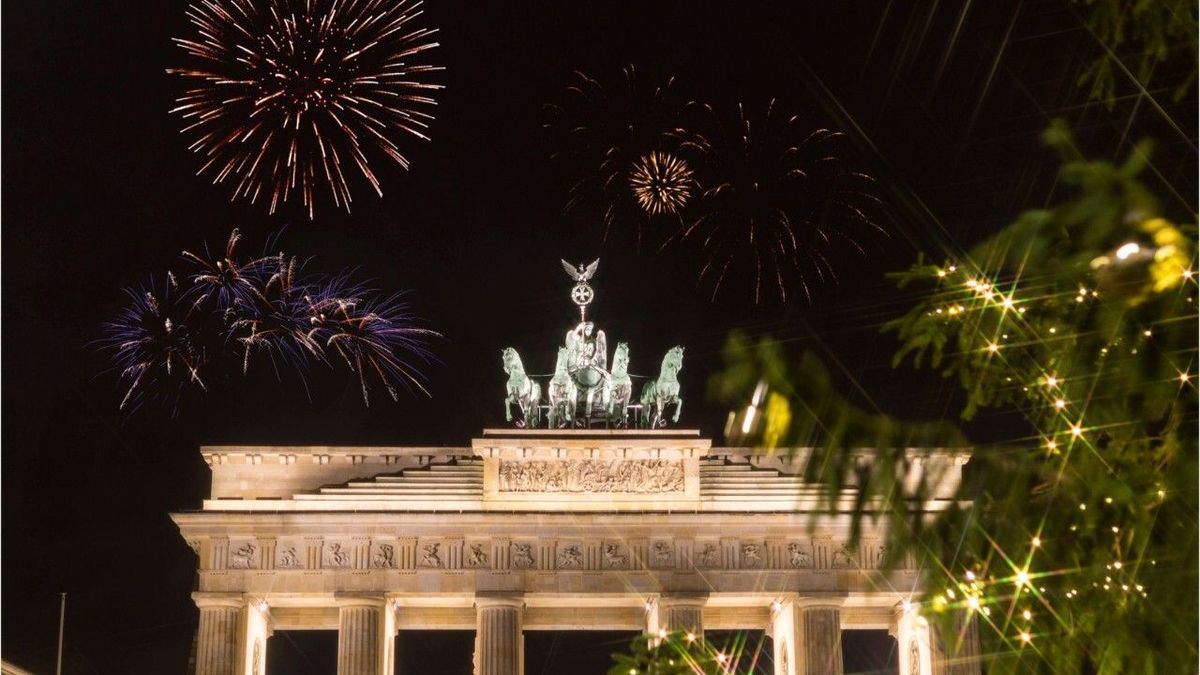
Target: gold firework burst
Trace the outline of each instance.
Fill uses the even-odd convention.
[[[640,207],[649,215],[674,215],[679,213],[691,199],[695,182],[693,171],[684,160],[668,153],[654,151],[640,157],[634,164],[629,176],[630,187]]]

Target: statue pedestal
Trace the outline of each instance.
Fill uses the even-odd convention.
[[[692,430],[502,430],[484,430],[484,437],[472,440],[472,449],[484,462],[483,510],[558,510],[568,503],[576,510],[618,511],[665,510],[695,511],[700,507],[700,459],[710,449],[711,441],[699,438],[699,432]]]

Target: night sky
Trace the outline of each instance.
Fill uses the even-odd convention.
[[[1074,80],[1101,50],[1067,1],[699,3],[427,2],[426,24],[439,28],[436,62],[446,66],[429,144],[409,143],[411,171],[377,162],[384,188],[382,200],[357,183],[352,215],[323,207],[313,222],[291,208],[270,217],[262,204],[229,203],[227,187],[193,175],[198,165],[168,112],[183,86],[164,72],[184,60],[169,38],[188,33],[183,2],[82,3],[47,0],[5,6],[3,69],[3,656],[37,672],[53,671],[59,591],[68,591],[66,673],[184,673],[197,614],[190,600],[195,564],[167,513],[197,508],[208,489],[208,472],[196,449],[201,443],[463,445],[483,427],[503,423],[500,348],[517,345],[532,371],[543,372],[574,315],[558,260],[601,260],[591,315],[614,341],[630,342],[635,372],[649,371],[671,344],[687,345],[684,371],[685,425],[718,435],[725,412],[705,400],[706,381],[720,366],[719,349],[732,327],[777,337],[825,357],[845,392],[864,406],[916,418],[957,415],[954,390],[934,376],[889,368],[896,342],[876,329],[906,308],[883,274],[908,267],[919,251],[943,260],[1054,196],[1056,162],[1036,138],[1054,116],[1067,119],[1085,146],[1120,156],[1144,136],[1159,140],[1152,185],[1175,197],[1167,212],[1194,213],[1196,95],[1174,103],[1167,88],[1150,90],[1164,111],[1135,98],[1125,82],[1114,110],[1086,101]],[[744,278],[712,302],[685,253],[659,253],[618,236],[602,243],[597,219],[586,213],[564,215],[565,190],[549,158],[542,105],[558,97],[575,68],[612,82],[627,62],[649,76],[674,75],[681,92],[720,107],[778,100],[816,125],[835,126],[851,135],[845,157],[876,177],[890,238],[871,242],[866,255],[835,258],[839,280],[818,286],[812,301],[749,303]],[[207,399],[190,402],[175,420],[154,409],[130,418],[116,410],[121,396],[103,357],[87,347],[124,299],[122,289],[177,264],[180,250],[222,245],[232,227],[241,228],[248,251],[282,228],[282,246],[324,268],[354,266],[384,290],[410,289],[413,305],[445,338],[434,346],[441,364],[428,369],[432,396],[363,406],[354,380],[337,374],[313,377],[311,401],[296,382],[255,375],[216,384]],[[532,640],[527,672],[602,672],[624,636],[605,635],[591,650],[578,635]],[[470,635],[402,636],[402,653],[423,672],[459,672],[469,665]],[[327,635],[272,641],[275,672],[332,672]],[[985,416],[968,431],[981,439],[1010,422]]]

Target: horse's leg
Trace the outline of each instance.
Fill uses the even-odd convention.
[[[512,398],[511,396],[507,396],[504,402],[505,414],[506,422],[511,423],[512,421],[512,414],[511,410]]]
[[[676,396],[676,405],[673,419],[673,423],[678,423],[680,418],[683,400],[681,396]]]

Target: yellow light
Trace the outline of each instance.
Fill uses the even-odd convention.
[[[1048,329],[1051,334],[1055,334],[1057,332],[1057,328],[1054,327],[1052,327]]]
[[[1022,570],[1017,572],[1015,579],[1015,583],[1019,586],[1024,586],[1028,584],[1029,580],[1029,576],[1027,571]]]
[[[1006,297],[1003,301],[1004,308],[1008,309],[1012,309],[1015,304],[1011,297]]]
[[[717,659],[720,663],[724,663],[726,661],[727,657],[724,653],[720,652],[719,651],[717,655]]]
[[[1083,433],[1083,429],[1080,423],[1076,423],[1070,427],[1071,435],[1077,438],[1082,437]]]
[[[1061,410],[1065,408],[1067,404],[1065,400],[1060,398],[1055,400],[1054,403],[1055,408]]]
[[[1056,441],[1052,439],[1047,441],[1046,445],[1049,450],[1056,450],[1058,446]]]
[[[965,575],[967,580],[972,581],[976,580],[976,576],[974,572],[970,570],[968,570]]]
[[[997,353],[1001,347],[996,343],[992,342],[987,345],[987,351],[990,353]]]
[[[1031,620],[1032,616],[1031,611],[1027,609],[1023,611],[1022,615],[1023,617],[1026,621]]]
[[[1150,330],[1146,330],[1142,333],[1145,337],[1149,337],[1152,335],[1152,331]]]
[[[1031,543],[1034,548],[1040,547],[1041,543],[1040,537],[1034,536],[1031,542]]]
[[[1080,503],[1079,507],[1081,511],[1086,511],[1086,507],[1087,508],[1085,503]]]
[[[1046,385],[1050,387],[1057,387],[1059,382],[1057,377],[1053,375],[1046,376]]]
[[[913,604],[908,599],[904,599],[901,604],[903,613],[907,613],[912,610]]]
[[[1111,531],[1115,534],[1119,532],[1119,528],[1116,526],[1112,526],[1111,529]]]
[[[1190,374],[1185,371],[1179,374],[1179,378],[1180,382],[1184,384],[1188,383],[1190,379]]]
[[[986,616],[990,616],[990,608],[986,607],[982,607],[981,612]]]
[[[1019,634],[1020,640],[1024,643],[1029,643],[1032,638],[1030,633],[1023,631]]]
[[[957,269],[955,265],[950,265],[948,269],[949,269],[950,272],[954,272]]]
[[[1186,279],[1191,279],[1193,275],[1193,271],[1189,269],[1185,269],[1182,274],[1183,278]]]
[[[1120,569],[1121,569],[1123,565],[1120,561],[1117,561],[1113,563],[1114,568],[1119,570]]]
[[[692,632],[687,632],[685,637],[687,642],[691,643],[695,641],[696,637]]]
[[[965,286],[971,289],[975,289],[979,287],[979,283],[974,279],[970,279],[965,282]]]
[[[937,272],[937,276],[940,278],[944,278],[947,274],[948,273],[944,270],[939,269]]]
[[[967,603],[970,609],[974,610],[978,610],[980,607],[980,603],[978,597],[974,596],[968,596]]]
[[[1114,502],[1113,501],[1112,497],[1106,497],[1105,499],[1105,503],[1107,504],[1111,504]]]

